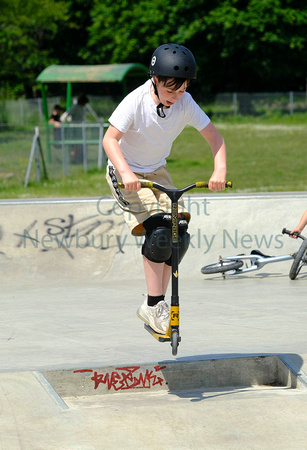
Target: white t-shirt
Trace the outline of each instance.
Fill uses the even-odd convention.
[[[147,173],[152,172],[162,165],[166,164],[166,159],[170,153],[173,142],[182,131],[186,125],[190,125],[200,131],[206,127],[210,122],[210,120],[193,99],[189,93],[185,92],[180,99],[175,102],[169,109],[162,109],[167,117],[161,118],[157,115],[156,105],[150,93],[151,83],[150,79],[141,86],[126,96],[118,106],[110,117],[109,121],[115,128],[124,133],[124,135],[119,143],[122,152],[125,159],[132,171],[136,172]]]

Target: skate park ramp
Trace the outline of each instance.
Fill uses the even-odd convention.
[[[1,284],[0,375],[2,415],[0,425],[1,449],[99,449],[120,447],[155,449],[158,442],[172,443],[175,448],[263,449],[306,448],[307,437],[306,384],[306,289],[307,273],[303,271],[295,282],[288,278],[291,261],[268,265],[256,272],[224,279],[219,275],[204,276],[200,267],[217,261],[218,257],[250,252],[253,248],[275,256],[295,252],[300,243],[281,234],[282,228],[293,229],[306,207],[307,193],[233,195],[228,193],[185,196],[185,203],[192,216],[190,225],[191,245],[179,269],[181,343],[176,357],[172,356],[169,343],[160,343],[145,331],[136,314],[146,292],[142,269],[141,246],[144,239],[131,236],[114,201],[108,198],[0,201],[0,280]]]
[[[0,250],[1,278],[50,279],[85,279],[91,282],[99,282],[103,279],[134,279],[143,278],[142,261],[140,254],[143,237],[132,237],[124,222],[122,212],[112,199],[104,198],[91,199],[0,201]],[[236,254],[247,253],[256,248],[266,254],[285,254],[297,251],[297,243],[280,233],[284,227],[293,229],[306,203],[306,194],[231,195],[185,196],[185,204],[192,217],[189,227],[191,238],[190,248],[183,261],[180,270],[180,276],[187,279],[200,278],[199,271],[202,266],[217,261],[219,255],[227,256]],[[279,264],[278,269],[289,268],[288,261],[285,266]],[[276,267],[270,266],[270,270],[274,271]]]

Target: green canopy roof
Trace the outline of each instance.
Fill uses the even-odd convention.
[[[93,83],[124,82],[125,77],[143,76],[147,74],[148,68],[142,64],[136,63],[129,63],[125,64],[90,65],[52,65],[46,68],[40,73],[36,79],[37,82],[44,83]]]
[[[45,85],[49,83],[63,83],[67,85],[66,102],[66,110],[71,106],[72,83],[120,83],[123,91],[123,95],[127,95],[128,91],[127,86],[127,80],[136,79],[147,79],[148,69],[145,65],[138,63],[127,63],[125,64],[88,65],[52,65],[47,67],[37,76],[36,81],[41,84],[42,97],[43,101],[43,107],[46,123],[48,122],[47,93]]]

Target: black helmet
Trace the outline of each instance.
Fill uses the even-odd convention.
[[[183,46],[178,44],[164,44],[160,46],[154,51],[149,68],[149,76],[164,76],[176,78],[192,79],[196,79],[196,63],[193,55],[190,50]]]

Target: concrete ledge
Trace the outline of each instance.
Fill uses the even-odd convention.
[[[130,366],[51,371],[42,372],[42,374],[61,398],[72,397],[98,395],[124,392],[157,391],[173,391],[193,389],[203,389],[233,387],[272,386],[306,389],[307,385],[301,375],[297,373],[277,355],[197,361],[156,363],[139,366]]]

